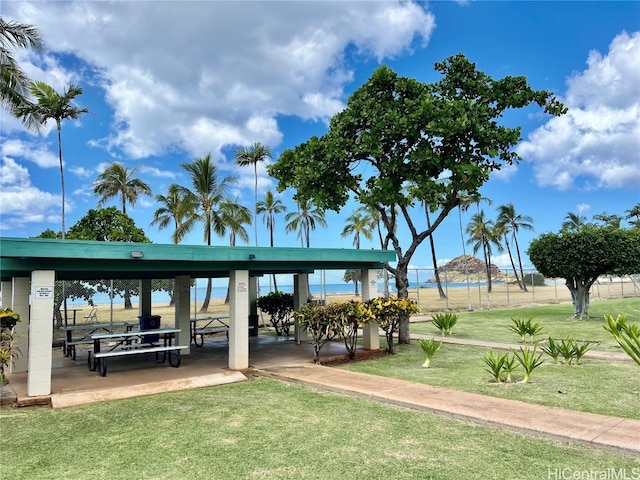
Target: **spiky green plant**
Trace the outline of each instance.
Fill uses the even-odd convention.
[[[442,336],[446,336],[451,334],[453,328],[457,323],[459,318],[457,314],[449,312],[445,313],[437,314],[432,317],[432,322],[441,332]]]
[[[559,364],[559,360],[560,352],[558,348],[558,345],[552,337],[548,337],[547,343],[541,345],[541,350],[553,358],[555,365]]]
[[[568,339],[561,339],[557,345],[558,353],[563,357],[565,365],[570,365],[574,357],[574,348],[575,340],[570,338]]]
[[[537,322],[533,324],[533,318],[523,319],[525,318],[511,318],[513,325],[509,326],[510,330],[517,334],[521,337],[521,343],[527,343],[527,339],[533,341],[534,337],[541,334],[543,328],[541,324]]]
[[[632,359],[640,366],[640,326],[637,324],[626,324],[627,316],[623,314],[618,314],[615,320],[612,315],[608,314],[604,316],[606,324],[603,326],[606,331],[612,334],[615,340]]]
[[[493,375],[494,381],[497,383],[501,383],[501,375],[505,361],[507,357],[507,354],[494,355],[493,351],[489,350],[483,359],[488,368],[485,368],[485,372],[486,371]]]
[[[517,369],[518,365],[516,361],[515,355],[505,355],[505,357],[502,368],[506,375],[505,382],[510,384],[512,381],[512,373]]]
[[[436,341],[433,339],[419,339],[418,343],[422,349],[426,356],[426,359],[422,366],[424,368],[429,368],[431,360],[435,354],[442,346],[442,341]]]
[[[515,357],[525,371],[525,375],[522,383],[529,383],[531,373],[539,366],[545,361],[541,359],[543,354],[541,353],[536,357],[537,344],[532,349],[527,347],[527,348],[520,347],[520,351],[519,352],[512,350]]]
[[[581,363],[581,359],[585,354],[587,352],[592,349],[596,342],[586,341],[574,341],[573,348],[573,356],[575,360],[576,365],[579,365]]]

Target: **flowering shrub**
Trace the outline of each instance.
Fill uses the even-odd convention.
[[[294,300],[293,294],[276,291],[268,294],[257,299],[257,306],[264,312],[270,315],[270,322],[275,329],[277,337],[284,335],[289,336],[293,318]]]
[[[8,308],[6,309],[0,309],[0,386],[4,380],[4,369],[13,362],[19,353],[13,344],[15,340],[15,324],[21,321],[19,314]]]
[[[386,298],[379,297],[369,301],[370,308],[380,328],[384,330],[387,342],[387,353],[394,353],[393,338],[393,334],[398,330],[401,319],[410,317],[414,313],[418,313],[420,309],[415,301],[405,298],[392,297]]]

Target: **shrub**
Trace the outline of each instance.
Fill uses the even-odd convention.
[[[459,318],[457,314],[451,313],[444,313],[433,315],[432,322],[440,331],[443,337],[451,334],[453,328],[456,324]]]
[[[15,325],[21,321],[19,314],[8,308],[4,309],[0,309],[0,385],[4,384],[4,369],[15,361],[19,353],[14,344],[16,336],[15,335]]]
[[[268,295],[257,298],[257,306],[264,312],[270,315],[270,322],[275,329],[277,337],[284,335],[289,336],[292,323],[294,306],[294,299],[293,294],[285,293],[278,291],[268,293]]]
[[[305,327],[312,337],[312,342],[314,349],[314,362],[319,365],[320,362],[319,354],[322,347],[328,342],[338,335],[340,330],[336,320],[331,314],[330,310],[326,307],[309,304],[301,305],[299,310],[295,312],[296,319],[301,325]]]
[[[552,337],[548,337],[547,345],[546,343],[541,346],[541,350],[553,358],[555,364],[559,364],[559,360],[560,352],[559,346]]]
[[[523,281],[526,286],[545,286],[545,278],[541,273],[536,272],[534,273],[530,273],[524,275]]]
[[[328,314],[333,317],[335,325],[343,339],[350,359],[354,360],[357,345],[358,329],[373,319],[374,317],[371,311],[369,304],[362,302],[353,300],[345,303],[333,304],[323,308],[328,309]]]
[[[493,351],[489,350],[483,359],[488,368],[484,369],[488,372],[493,375],[494,381],[497,383],[501,383],[501,376],[503,369],[504,363],[507,357],[507,354],[494,355]]]
[[[415,301],[405,298],[392,297],[388,298],[379,297],[368,301],[372,313],[379,326],[385,333],[387,344],[387,353],[394,353],[393,336],[398,329],[402,318],[408,318],[412,314],[421,311]]]

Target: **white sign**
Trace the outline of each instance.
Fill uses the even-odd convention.
[[[236,291],[242,293],[247,292],[247,283],[245,282],[238,282],[237,284]]]
[[[50,299],[54,298],[54,288],[50,286],[45,286],[41,287],[36,287],[36,298],[39,299]]]

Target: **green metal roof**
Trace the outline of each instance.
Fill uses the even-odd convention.
[[[55,270],[57,280],[172,278],[178,275],[188,275],[194,278],[209,278],[228,277],[231,270],[249,270],[251,277],[274,273],[279,274],[311,273],[317,270],[365,269],[381,269],[385,262],[396,262],[395,251],[342,249],[263,247],[236,247],[88,241],[32,238],[0,238],[0,275],[3,280],[9,280],[13,277],[30,276],[33,270]]]

